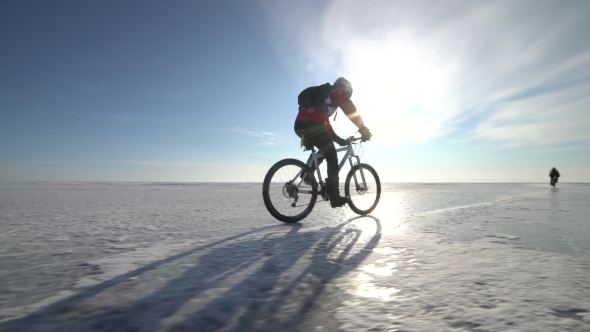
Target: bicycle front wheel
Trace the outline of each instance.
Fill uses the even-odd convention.
[[[345,184],[345,195],[350,198],[349,203],[350,208],[356,213],[360,215],[366,215],[372,212],[376,207],[379,201],[381,192],[381,186],[379,177],[374,169],[370,165],[364,164],[357,164],[351,168],[347,176]]]
[[[270,168],[265,177],[263,184],[263,197],[265,206],[271,215],[280,221],[290,223],[299,221],[305,218],[312,210],[317,198],[317,185],[316,181],[309,185],[305,184],[302,180],[301,176],[307,167],[304,163],[296,159],[285,159],[278,162]]]

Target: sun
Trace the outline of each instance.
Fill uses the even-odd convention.
[[[387,43],[361,42],[347,59],[346,66],[352,74],[351,78],[357,95],[352,97],[367,125],[375,134],[392,144],[398,144],[406,142],[423,142],[436,135],[445,117],[444,112],[448,104],[445,98],[447,94],[450,71],[447,65],[441,65],[429,54],[427,49],[409,41],[396,39]]]

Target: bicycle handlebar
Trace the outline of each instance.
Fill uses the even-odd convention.
[[[364,142],[362,139],[362,137],[359,137],[351,136],[347,139],[351,142],[359,141],[360,140]]]

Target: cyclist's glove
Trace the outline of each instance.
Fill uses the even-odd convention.
[[[367,127],[363,127],[359,129],[359,133],[361,134],[361,139],[363,142],[371,139],[372,135]]]
[[[350,141],[347,139],[343,139],[337,136],[334,136],[333,139],[333,141],[337,143],[338,145],[342,147],[350,145]]]

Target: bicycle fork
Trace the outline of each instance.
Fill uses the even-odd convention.
[[[364,175],[363,168],[359,167],[361,181],[362,181],[360,185],[357,177],[357,172],[353,173],[353,177],[355,184],[356,191],[360,193],[358,194],[367,190],[367,186],[366,181]],[[360,159],[358,156],[354,156],[356,159],[356,164],[353,164],[352,157],[349,158],[349,162],[352,170],[353,166],[360,165]]]

